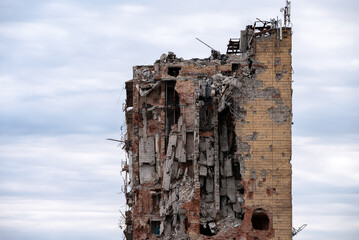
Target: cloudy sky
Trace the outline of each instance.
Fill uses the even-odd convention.
[[[171,51],[186,59],[208,57],[211,51],[194,38],[199,38],[224,53],[230,37],[239,37],[240,30],[255,21],[256,17],[266,20],[280,15],[279,9],[284,6],[284,0],[235,0],[141,0],[137,1],[115,0],[100,1],[92,0],[0,0],[0,240],[122,239],[121,231],[118,227],[119,209],[124,209],[124,201],[121,192],[122,181],[120,176],[121,162],[126,158],[115,142],[108,142],[106,138],[120,138],[124,121],[122,107],[125,97],[124,82],[132,78],[132,65],[152,64],[163,53]],[[292,0],[294,90],[293,163],[293,219],[295,228],[305,223],[309,226],[294,238],[299,240],[336,239],[355,240],[359,226],[359,79],[358,11],[359,2],[352,0],[335,1],[331,0]]]

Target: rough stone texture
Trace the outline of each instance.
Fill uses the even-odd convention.
[[[291,119],[291,112],[289,107],[287,106],[280,105],[277,107],[272,107],[268,108],[268,112],[270,116],[271,119],[278,124],[284,123],[285,122],[289,122]]]
[[[130,209],[126,215],[126,227],[125,234],[128,239],[232,239],[238,240],[291,239],[292,221],[291,182],[291,124],[292,120],[291,29],[283,29],[283,40],[277,39],[277,29],[269,27],[265,30],[249,26],[241,34],[240,48],[243,52],[237,55],[231,54],[222,54],[213,50],[210,58],[185,60],[172,53],[164,54],[151,66],[134,66],[133,71],[133,80],[126,83],[127,100],[126,112],[127,136],[125,148],[130,157],[128,170],[131,177],[130,181],[131,191],[125,194]],[[265,229],[254,229],[253,216],[259,212],[269,219]]]

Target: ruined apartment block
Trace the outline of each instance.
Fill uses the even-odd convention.
[[[291,150],[292,101],[291,28],[280,26],[277,21],[257,21],[240,32],[240,39],[230,39],[226,55],[213,50],[210,58],[185,60],[177,57],[174,53],[163,54],[152,66],[133,66],[133,79],[126,83],[127,96],[126,107],[127,138],[125,148],[128,154],[128,164],[125,169],[129,176],[129,185],[126,197],[129,209],[126,213],[126,238],[135,240],[156,239],[206,239],[237,240],[292,239]]]

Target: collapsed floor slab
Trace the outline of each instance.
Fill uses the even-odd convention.
[[[130,190],[126,196],[130,209],[126,219],[127,227],[125,231],[127,239],[291,239],[292,228],[291,221],[292,208],[291,197],[291,126],[292,112],[291,29],[286,27],[282,28],[275,22],[266,22],[262,25],[247,26],[241,33],[241,39],[237,41],[231,40],[228,47],[227,55],[212,51],[211,58],[184,60],[171,52],[164,54],[153,65],[133,67],[133,79],[126,83],[127,100],[126,105],[127,138],[125,148],[130,158],[130,166],[126,169],[130,177]]]

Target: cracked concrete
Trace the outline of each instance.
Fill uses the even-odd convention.
[[[291,170],[290,160],[291,101],[285,83],[291,84],[291,74],[286,69],[291,63],[286,61],[291,43],[291,29],[285,29],[281,42],[277,43],[278,26],[269,24],[259,27],[249,26],[241,32],[242,42],[230,42],[227,55],[214,50],[208,58],[186,60],[179,58],[172,52],[163,55],[152,65],[133,67],[133,80],[126,83],[126,118],[127,130],[126,149],[129,159],[129,165],[126,169],[130,177],[126,191],[126,201],[130,209],[126,215],[127,226],[125,233],[126,239],[286,239],[291,230],[291,221],[276,230],[273,216],[287,217],[289,213],[282,213],[269,204],[272,196],[279,197],[281,204],[289,204],[286,199],[291,199],[283,189],[288,189],[287,185],[280,185],[276,179],[280,179],[284,183],[290,182],[289,175],[282,172]],[[230,44],[237,44],[242,52],[231,52]],[[287,165],[278,162],[278,152]]]

